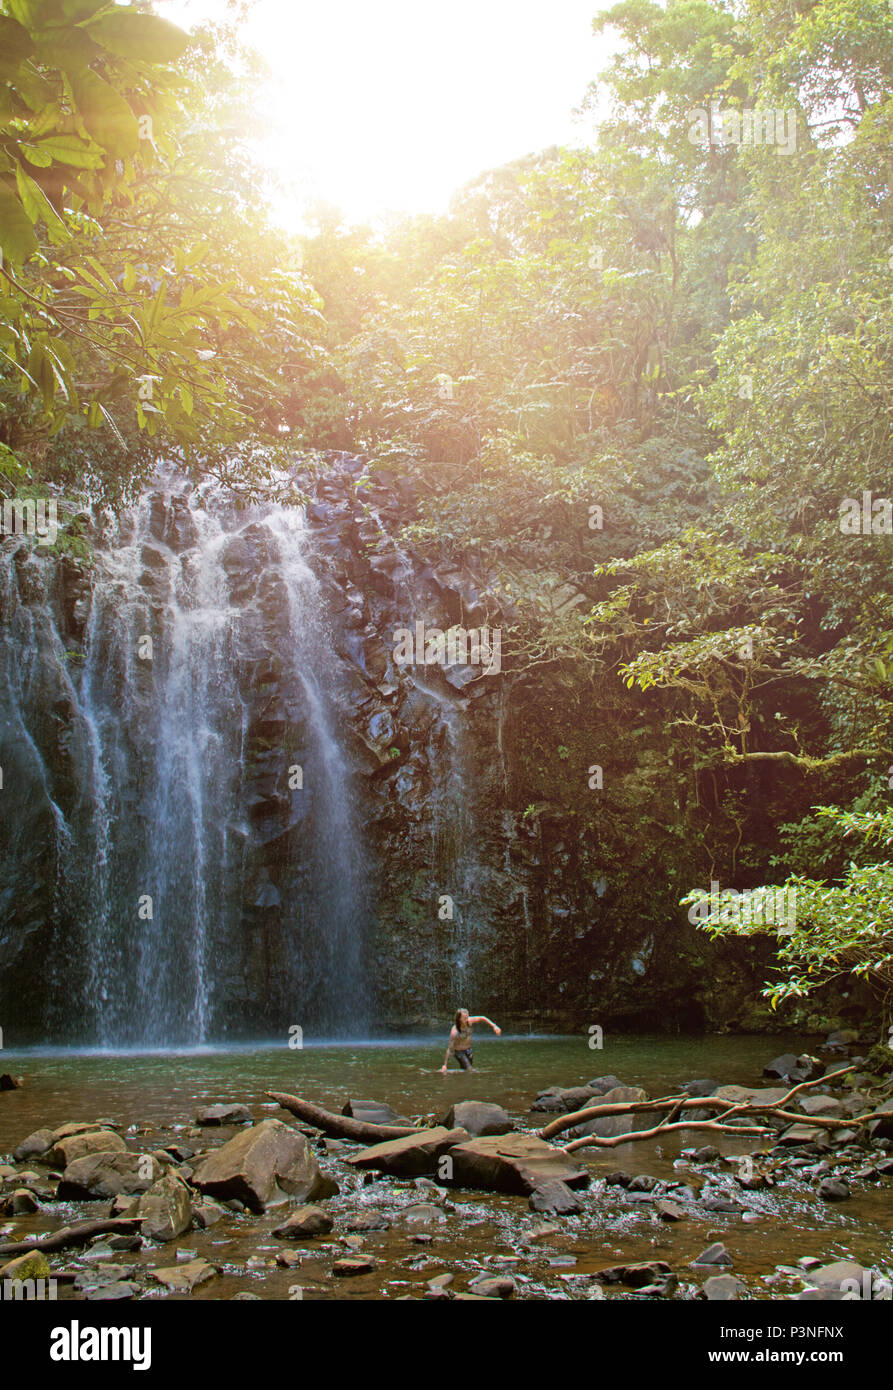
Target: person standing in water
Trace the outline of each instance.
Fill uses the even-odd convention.
[[[456,1013],[454,1023],[451,1029],[444,1062],[441,1068],[441,1073],[446,1073],[451,1052],[464,1070],[473,1070],[472,1035],[472,1024],[483,1023],[490,1027],[496,1035],[501,1035],[501,1029],[485,1016],[470,1016],[466,1009],[459,1009]]]

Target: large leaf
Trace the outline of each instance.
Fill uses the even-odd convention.
[[[104,161],[99,151],[87,145],[83,139],[76,135],[60,134],[43,139],[33,145],[22,145],[22,152],[29,161],[38,167],[46,167],[53,161],[79,168],[101,168]]]
[[[90,34],[107,49],[120,56],[163,64],[174,62],[181,56],[190,41],[188,35],[171,23],[156,16],[128,8],[121,8],[104,15],[87,25]]]
[[[6,60],[18,62],[28,58],[33,52],[34,46],[30,36],[26,29],[14,19],[4,15],[0,15],[0,47]]]
[[[115,89],[89,68],[68,74],[77,107],[86,128],[92,137],[114,157],[124,158],[136,152],[139,144],[138,125],[131,108]]]
[[[20,201],[7,183],[0,183],[0,244],[4,257],[15,264],[19,264],[37,249],[37,238],[32,225]]]
[[[57,243],[67,237],[68,233],[64,223],[37,182],[20,167],[15,170],[19,195],[24,209],[32,224],[36,224],[39,220],[43,220],[52,239]]]

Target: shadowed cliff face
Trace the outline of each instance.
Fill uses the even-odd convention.
[[[393,540],[413,512],[412,486],[378,473],[358,487],[363,463],[344,456],[311,490],[306,516],[276,507],[237,510],[227,496],[170,480],[96,535],[93,568],[33,551],[20,537],[0,549],[2,837],[0,959],[0,1025],[14,1042],[174,1045],[241,1036],[348,1036],[441,1022],[462,1003],[514,1024],[587,1030],[592,1023],[688,1027],[735,1018],[761,978],[732,954],[701,1005],[679,960],[679,923],[661,933],[606,882],[599,837],[548,802],[526,816],[532,693],[493,657],[492,636],[501,624],[485,567],[425,564]],[[491,634],[490,658],[450,666],[422,662],[426,641],[455,625]],[[415,663],[403,661],[408,633]]]

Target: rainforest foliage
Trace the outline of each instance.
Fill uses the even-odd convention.
[[[132,493],[160,453],[258,488],[282,459],[348,449],[367,456],[370,475],[401,480],[415,500],[399,540],[424,560],[468,562],[502,623],[512,806],[533,820],[559,816],[591,838],[615,913],[663,934],[686,917],[678,902],[692,886],[799,883],[803,913],[770,978],[773,1003],[808,993],[842,968],[887,987],[892,946],[890,839],[893,771],[893,205],[893,21],[888,0],[624,0],[593,21],[618,36],[617,57],[583,101],[580,147],[547,149],[485,174],[456,194],[447,216],[406,219],[383,232],[344,224],[335,209],[319,207],[301,248],[264,220],[264,190],[245,150],[246,94],[257,75],[223,28],[184,38],[143,9],[76,0],[5,0],[2,27],[0,186],[3,210],[0,388],[9,486],[79,483],[108,498]],[[697,963],[700,938],[681,925],[678,954]]]

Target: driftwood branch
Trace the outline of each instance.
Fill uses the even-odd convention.
[[[88,1220],[64,1227],[41,1239],[0,1244],[0,1256],[10,1258],[36,1251],[54,1251],[73,1245],[84,1244],[96,1234],[130,1234],[138,1232],[144,1218],[139,1218],[112,1218]]]
[[[853,1065],[838,1070],[831,1074],[798,1084],[788,1090],[779,1100],[770,1105],[758,1103],[748,1109],[743,1103],[720,1097],[702,1097],[670,1096],[644,1101],[593,1105],[557,1118],[538,1131],[539,1137],[546,1140],[589,1120],[619,1114],[630,1114],[666,1110],[670,1112],[664,1122],[666,1126],[679,1114],[692,1109],[709,1109],[723,1112],[720,1118],[725,1118],[731,1113],[760,1113],[771,1110],[778,1110],[784,1118],[783,1108],[797,1093],[828,1082],[834,1077],[842,1076],[857,1069]],[[793,1118],[808,1123],[819,1119],[796,1113]],[[708,1121],[693,1122],[678,1127],[696,1128]],[[842,1128],[839,1122],[823,1121],[832,1128]]]
[[[317,1128],[330,1137],[344,1138],[368,1144],[397,1139],[422,1132],[419,1127],[413,1126],[404,1127],[372,1124],[356,1120],[351,1117],[335,1114],[295,1096],[277,1092],[266,1092],[268,1096],[300,1119]]]

